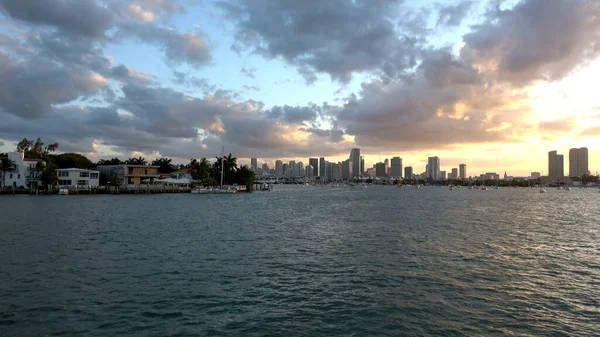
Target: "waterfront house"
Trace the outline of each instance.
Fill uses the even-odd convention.
[[[109,181],[116,175],[121,186],[133,184],[136,185],[142,184],[142,181],[149,181],[149,183],[153,183],[156,178],[157,180],[160,176],[158,172],[159,166],[147,165],[141,165],[121,164],[119,165],[100,165],[96,168],[108,177]]]
[[[6,177],[2,176],[4,172],[0,172],[1,180],[2,182],[0,186],[11,186],[16,188],[23,187],[30,187],[40,185],[41,172],[36,172],[36,166],[38,162],[46,163],[42,160],[33,158],[25,158],[23,152],[9,152],[6,157],[15,163],[15,169],[11,171],[6,171]]]
[[[95,170],[91,170],[74,168],[68,168],[66,169],[57,169],[58,183],[59,188],[69,188],[86,189],[95,188],[99,186],[99,180],[100,172]]]

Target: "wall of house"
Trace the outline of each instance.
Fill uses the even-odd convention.
[[[100,173],[99,171],[85,170],[79,171],[57,170],[57,172],[59,183],[59,187],[68,187],[82,186],[94,188],[99,186],[99,177]]]
[[[37,161],[32,161],[24,160],[24,154],[20,152],[8,152],[8,158],[16,163],[16,170],[10,172],[6,172],[6,177],[3,177],[2,182],[4,186],[27,187],[31,182],[38,182],[38,175],[35,171]]]

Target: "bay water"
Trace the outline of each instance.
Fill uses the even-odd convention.
[[[281,185],[271,192],[231,195],[162,194],[158,195],[0,196],[0,336],[500,336],[593,336],[600,332],[600,196],[598,189],[550,190],[545,195],[532,188],[503,188],[485,191],[465,189],[374,187],[302,187]]]

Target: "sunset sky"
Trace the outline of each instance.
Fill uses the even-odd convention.
[[[381,159],[399,156],[418,173],[424,171],[428,155],[440,157],[442,171],[466,162],[469,175],[493,171],[518,176],[547,169],[547,152],[554,149],[565,155],[565,172],[568,172],[568,148],[589,147],[591,173],[600,172],[600,2],[595,0],[450,1],[338,0],[124,0],[0,0],[0,152],[13,151],[19,139],[40,137],[47,143],[58,141],[60,152],[79,152],[93,159],[142,155],[150,159],[165,156],[186,164],[192,158],[219,156],[222,146],[246,164],[251,156],[271,165],[275,159],[308,161],[308,157],[325,157],[331,161],[347,159],[350,149],[357,146],[366,157],[367,168]]]

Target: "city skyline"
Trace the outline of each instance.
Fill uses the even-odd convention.
[[[3,75],[0,82],[0,152],[10,152],[24,136],[61,144],[58,151],[80,153],[94,160],[116,157],[172,158],[181,164],[193,158],[218,156],[222,147],[249,165],[251,156],[295,162],[324,157],[333,162],[345,161],[353,148],[361,149],[361,156],[353,159],[353,172],[363,159],[367,168],[384,158],[400,157],[417,172],[426,166],[428,157],[438,156],[447,175],[463,161],[473,172],[506,171],[521,177],[532,171],[548,171],[547,152],[555,148],[566,163],[571,148],[589,147],[589,172],[600,171],[600,100],[594,85],[600,75],[600,50],[596,46],[600,33],[600,2],[593,0],[472,0],[293,2],[262,0],[228,0],[209,2],[178,0],[94,0],[64,1],[0,0],[0,57]]]

